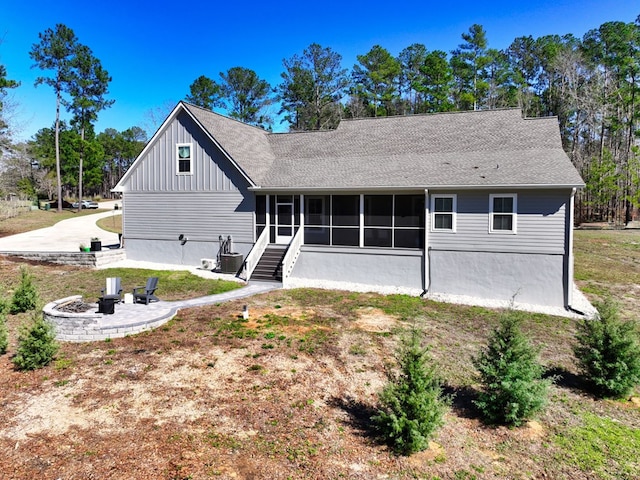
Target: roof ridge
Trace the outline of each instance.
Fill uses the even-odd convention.
[[[466,114],[470,115],[475,114],[502,112],[509,111],[514,112],[518,111],[522,112],[521,107],[502,107],[500,108],[477,110],[461,110],[442,112],[428,112],[413,114],[383,116],[371,117],[364,117],[342,118],[339,123],[346,122],[365,121],[389,119],[403,119],[421,117],[428,117],[452,115]],[[533,117],[536,118],[549,118],[547,117]]]
[[[254,129],[265,134],[269,134],[272,133],[260,127],[243,122],[230,116],[219,113],[212,110],[201,107],[183,100],[179,101],[186,107],[192,107],[198,109],[202,111],[206,114],[211,114],[222,118],[239,124],[245,127],[249,127]]]

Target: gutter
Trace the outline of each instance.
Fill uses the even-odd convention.
[[[584,188],[586,184],[493,184],[491,185],[438,185],[394,186],[360,186],[338,187],[323,186],[321,187],[274,187],[252,186],[247,189],[251,191],[269,193],[288,192],[312,192],[335,191],[352,191],[356,192],[369,191],[412,191],[429,189],[433,191],[450,190],[486,190],[507,189],[533,190],[534,189],[570,189],[575,190],[579,188]]]

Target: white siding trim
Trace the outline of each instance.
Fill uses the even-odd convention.
[[[304,195],[300,194],[299,198],[300,210],[299,214],[300,216],[300,223],[299,228],[302,232],[301,246],[302,245],[304,245],[304,237],[305,215],[305,208]]]
[[[425,229],[424,254],[424,291],[427,292],[430,287],[430,279],[431,277],[430,272],[429,249],[429,234],[431,225],[429,225],[430,221],[429,189],[424,189],[425,201],[424,203],[425,207],[425,217],[424,221],[425,225],[424,231]]]
[[[567,228],[569,229],[568,242],[567,251],[568,249],[568,271],[566,288],[567,290],[567,306],[571,306],[573,302],[573,289],[574,267],[574,253],[573,249],[574,231],[574,206],[575,196],[577,189],[573,188],[570,196],[568,218],[567,222],[568,222]]]
[[[360,194],[359,197],[359,247],[364,249],[364,194]]]

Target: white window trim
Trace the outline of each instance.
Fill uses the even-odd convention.
[[[193,163],[194,159],[193,150],[193,143],[176,143],[176,175],[193,175]],[[190,160],[189,164],[190,168],[188,172],[179,172],[179,164],[180,160],[179,155],[179,148],[188,146],[190,150]]]
[[[456,233],[457,229],[457,194],[432,194],[431,197],[430,209],[431,211],[430,231],[433,232]],[[449,212],[435,212],[435,201],[440,198],[452,198],[452,213],[451,211],[452,219],[452,229],[436,228],[436,224],[435,220],[436,214],[448,214]]]
[[[513,193],[505,193],[501,194],[489,194],[489,233],[496,234],[503,234],[512,235],[517,234],[517,214],[518,210],[517,205],[517,194]],[[494,198],[506,198],[508,197],[513,199],[513,211],[511,212],[512,218],[512,230],[494,230],[493,227],[494,212],[493,211]],[[502,215],[509,215],[509,213],[501,212],[497,212],[497,214]]]

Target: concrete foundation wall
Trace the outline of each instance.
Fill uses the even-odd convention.
[[[431,285],[428,293],[437,293],[468,296],[499,300],[509,300],[513,298],[517,302],[561,307],[565,307],[565,295],[563,283],[564,269],[564,256],[508,253],[445,251],[429,251],[431,267]]]
[[[408,251],[377,249],[368,250],[364,249],[331,247],[303,246],[299,257],[294,267],[291,277],[295,279],[307,279],[320,281],[350,283],[365,285],[391,287],[404,287],[423,290],[424,266],[423,251]]]
[[[215,259],[219,249],[219,245],[218,241],[211,241],[211,242],[188,240],[183,246],[179,240],[162,240],[146,239],[142,240],[134,239],[126,239],[126,246],[127,258],[132,260],[145,261],[170,264],[175,265],[186,265],[199,266],[202,258],[206,258]],[[233,251],[242,254],[244,259],[254,244],[233,241]]]

